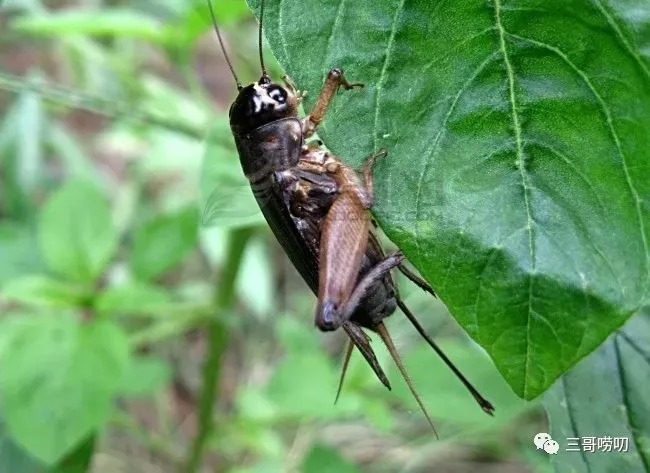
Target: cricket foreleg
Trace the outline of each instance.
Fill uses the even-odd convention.
[[[306,137],[312,136],[317,127],[323,120],[328,107],[332,99],[339,87],[343,87],[347,90],[357,87],[363,87],[362,83],[355,82],[355,83],[348,82],[341,68],[334,68],[329,71],[322,89],[311,112],[303,119],[303,132]]]

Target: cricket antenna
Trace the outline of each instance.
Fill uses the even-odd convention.
[[[269,82],[270,80],[267,73],[264,62],[263,53],[263,25],[264,9],[265,1],[261,0],[260,7],[259,31],[258,36],[258,45],[260,61],[262,72],[262,78],[261,82]]]
[[[440,438],[431,418],[430,417],[409,376],[395,347],[385,325],[381,321],[375,328],[375,329],[382,339],[385,344],[403,377],[420,408],[434,432],[436,438]]]
[[[241,90],[243,87],[236,74],[234,68],[228,55],[225,48],[216,20],[211,0],[207,0],[212,21],[214,29],[217,35],[219,43],[226,61],[233,76],[238,90]]]

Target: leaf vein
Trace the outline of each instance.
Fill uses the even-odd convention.
[[[491,249],[490,249],[486,258],[486,262],[478,276],[479,285],[476,292],[476,297],[474,303],[474,312],[475,328],[476,339],[480,341],[480,326],[478,322],[478,314],[479,312],[478,307],[480,300],[481,293],[483,286],[484,274],[487,269],[492,262],[494,257],[497,253],[500,248],[496,247]],[[497,342],[494,340],[493,344]]]
[[[398,20],[404,6],[406,0],[401,0],[394,14],[390,33],[386,48],[386,53],[375,91],[375,99],[374,107],[375,111],[374,115],[373,132],[373,152],[377,151],[378,147],[378,125],[380,113],[380,100],[381,92],[386,76],[396,33],[398,26]]]
[[[618,330],[617,335],[623,338],[633,350],[637,352],[649,365],[650,363],[650,354],[641,348],[636,341],[629,336],[624,330]]]
[[[331,53],[335,32],[337,31],[339,23],[343,15],[343,11],[345,4],[345,0],[340,0],[337,10],[337,12],[332,24],[332,27],[328,39],[325,53],[323,56],[323,65],[320,67],[323,69],[330,67],[329,60]]]
[[[532,313],[533,275],[536,269],[536,262],[533,229],[533,223],[530,201],[530,192],[525,169],[525,160],[522,141],[522,132],[515,91],[515,85],[514,72],[506,45],[505,37],[506,33],[501,20],[501,0],[494,0],[495,19],[501,53],[503,58],[506,71],[513,124],[517,148],[517,166],[521,174],[529,240],[529,250],[531,261],[530,271],[528,275],[529,281],[529,286],[528,290],[529,296],[526,336],[526,355],[523,384],[523,394],[527,395],[528,386],[527,382],[530,370],[531,356],[530,346],[532,337],[530,333]]]
[[[646,260],[646,294],[650,289],[650,253],[650,249],[643,220],[641,207],[642,201],[631,178],[626,156],[623,151],[621,142],[617,132],[614,126],[612,115],[610,110],[606,103],[585,72],[578,68],[563,51],[558,48],[548,44],[510,33],[505,34],[519,40],[530,43],[540,48],[551,51],[559,57],[582,79],[596,99],[605,117],[607,125],[617,150],[625,176],[626,183],[633,198],[635,205],[641,240],[644,248]]]
[[[420,238],[420,231],[417,225],[420,217],[422,192],[424,182],[424,178],[433,161],[434,156],[437,150],[442,136],[446,130],[446,126],[454,111],[457,104],[464,93],[475,80],[478,76],[497,55],[496,52],[489,55],[474,71],[467,80],[461,87],[455,96],[451,104],[436,135],[430,151],[424,159],[424,164],[418,180],[416,195],[416,204],[415,219],[416,223],[415,230],[415,238],[416,254],[420,267],[423,267],[421,250],[419,242]]]
[[[566,402],[568,420],[575,437],[581,437],[577,424],[575,417],[574,417],[571,403],[569,394],[571,391],[567,385],[567,376],[562,376],[561,379],[564,394]],[[582,449],[580,449],[580,455],[588,473],[591,473],[591,467],[588,461],[586,456],[586,452]]]
[[[287,42],[284,33],[283,13],[284,7],[284,0],[280,0],[278,7],[278,31],[281,44],[284,52],[285,58],[287,64],[291,63],[289,55],[288,50]]]
[[[618,38],[625,50],[629,53],[645,74],[646,78],[650,79],[650,70],[641,57],[632,47],[629,41],[625,36],[619,25],[612,16],[605,8],[602,4],[600,0],[593,0],[595,5],[605,18],[616,34],[617,40]]]
[[[650,460],[644,455],[644,451],[641,439],[639,433],[643,431],[636,423],[633,418],[632,413],[633,410],[627,395],[627,384],[625,378],[625,370],[622,361],[622,357],[619,345],[619,337],[615,336],[613,341],[621,392],[622,403],[625,407],[625,416],[637,451],[646,471],[650,471]]]
[[[572,169],[587,185],[593,194],[599,205],[604,216],[606,212],[604,203],[600,195],[596,190],[594,185],[586,175],[575,166],[567,156],[549,144],[539,141],[533,141],[527,140],[528,144],[536,145],[541,147],[560,159]],[[622,293],[624,292],[624,287],[610,260],[607,256],[596,244],[591,238],[586,239],[606,264],[613,277],[616,281]]]

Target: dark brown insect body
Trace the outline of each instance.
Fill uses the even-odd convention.
[[[286,77],[284,85],[272,82],[265,71],[260,51],[263,73],[259,81],[242,88],[236,77],[239,93],[230,110],[230,123],[244,172],[249,180],[259,205],[272,230],[296,268],[318,298],[315,323],[321,330],[330,331],[342,327],[351,339],[344,365],[341,382],[353,347],[358,348],[384,385],[391,387],[377,360],[363,328],[377,332],[384,341],[427,418],[431,422],[404,368],[383,322],[399,306],[420,333],[459,377],[485,411],[491,413],[493,408],[460,373],[425,332],[400,298],[389,270],[396,267],[423,289],[433,294],[427,283],[403,266],[403,256],[400,251],[386,257],[373,231],[369,211],[374,202],[372,167],[375,159],[386,154],[383,150],[369,157],[364,167],[362,177],[315,141],[307,142],[323,119],[328,106],[340,86],[349,89],[363,85],[348,82],[341,69],[333,68],[328,74],[322,90],[309,114],[298,119],[297,108],[302,96]]]

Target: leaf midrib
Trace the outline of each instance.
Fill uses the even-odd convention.
[[[380,102],[381,92],[388,68],[389,63],[397,29],[398,29],[399,18],[405,4],[405,0],[401,0],[394,14],[390,33],[386,48],[386,52],[382,68],[375,90],[374,111],[375,109],[373,127],[373,152],[378,152],[378,125],[380,113]]]
[[[526,174],[525,163],[521,134],[521,126],[515,91],[514,73],[505,42],[505,32],[501,20],[501,5],[500,0],[494,0],[494,7],[495,13],[494,17],[499,38],[500,48],[506,70],[509,92],[509,98],[511,109],[511,113],[515,135],[517,156],[516,165],[521,175],[527,222],[526,229],[529,239],[530,270],[527,275],[529,280],[528,297],[528,310],[526,326],[526,349],[523,384],[523,396],[528,399],[528,375],[530,370],[531,352],[530,334],[532,313],[533,291],[533,283],[536,270],[535,239],[533,232],[534,221],[532,217],[530,201],[530,192]]]

